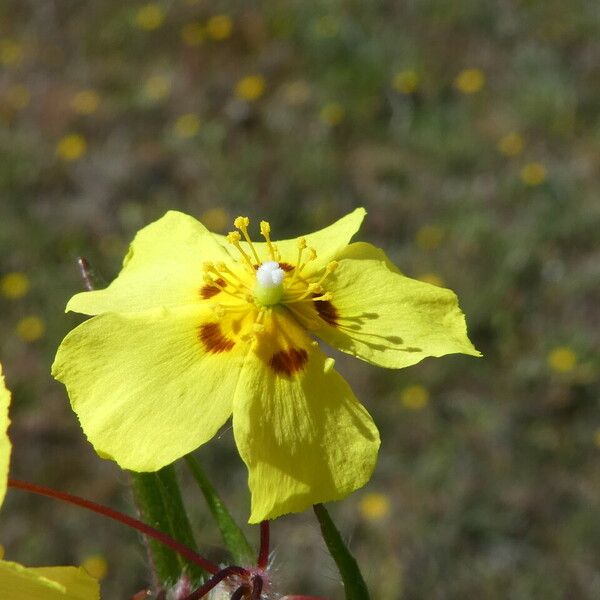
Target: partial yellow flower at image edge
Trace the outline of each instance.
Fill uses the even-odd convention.
[[[0,560],[0,599],[5,600],[99,600],[99,587],[98,582],[85,573],[84,569],[73,567],[46,567],[28,568],[14,562]],[[8,413],[10,401],[10,394],[5,385],[0,364],[0,506],[6,494],[11,447],[7,432],[10,422]]]
[[[235,443],[248,468],[251,497],[251,524],[308,508],[312,504],[340,499],[367,483],[375,466],[380,440],[374,421],[319,347],[316,338],[368,362],[390,368],[408,367],[427,357],[458,353],[480,356],[467,337],[465,320],[454,292],[402,276],[381,250],[367,243],[350,243],[366,213],[360,208],[330,226],[301,238],[272,242],[268,222],[259,224],[264,243],[251,243],[247,218],[237,217],[234,231],[225,236],[214,235],[191,216],[172,211],[137,233],[118,277],[105,289],[75,294],[66,309],[93,316],[69,333],[58,349],[52,374],[65,385],[84,432],[100,456],[115,460],[122,468],[138,471],[156,471],[210,440],[232,415]]]

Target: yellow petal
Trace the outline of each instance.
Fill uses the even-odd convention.
[[[0,599],[5,600],[99,600],[99,587],[98,582],[89,576],[83,569],[74,567],[59,567],[27,568],[17,563],[5,561],[0,561]]]
[[[468,339],[464,315],[459,308],[456,296],[452,291],[411,279],[400,274],[390,262],[382,251],[366,243],[351,244],[338,258],[338,267],[328,283],[327,288],[333,295],[329,312],[335,316],[321,322],[321,326],[313,329],[323,340],[343,351],[383,367],[400,368],[414,364],[429,356],[437,357],[452,353],[462,353],[475,356],[481,356]]]
[[[279,361],[278,366],[288,367],[288,374],[265,361],[260,352],[249,353],[242,369],[234,400],[233,417],[234,433],[238,449],[249,470],[249,485],[252,496],[250,524],[291,512],[299,512],[316,503],[340,499],[362,486],[369,480],[375,464],[379,445],[378,431],[366,409],[356,400],[348,384],[332,367],[332,363],[313,345],[303,361]],[[291,339],[297,339],[297,332],[291,331]]]
[[[0,507],[2,504],[6,491],[9,467],[11,448],[10,441],[8,435],[8,427],[10,423],[9,415],[10,393],[5,386],[2,370],[2,366],[0,364]]]
[[[189,307],[171,310],[162,309],[132,314],[104,314],[90,319],[69,333],[60,346],[53,367],[53,375],[66,385],[72,405],[90,442],[101,456],[113,459],[123,468],[139,471],[155,471],[181,457],[211,439],[229,417],[234,390],[243,358],[237,344],[225,337],[214,315],[201,308]]]
[[[174,211],[169,211],[162,218],[139,231],[131,245],[119,276],[105,289],[76,294],[69,302],[66,310],[92,315],[108,312],[134,312],[162,306],[169,307],[194,303],[199,299],[199,291],[203,284],[203,262],[228,259],[228,255],[209,231],[193,217]]]

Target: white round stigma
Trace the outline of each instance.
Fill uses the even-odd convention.
[[[276,261],[268,261],[261,264],[256,273],[256,285],[254,291],[255,296],[259,303],[263,305],[272,305],[276,304],[280,301],[283,294],[283,281],[286,274]]]

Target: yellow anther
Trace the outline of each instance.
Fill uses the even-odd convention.
[[[327,292],[318,297],[313,298],[313,300],[318,301],[331,301],[333,297],[332,293],[331,292]]]
[[[261,235],[263,235],[267,240],[271,230],[271,228],[269,222],[265,221],[261,221],[260,224],[260,229]]]
[[[212,307],[217,317],[222,318],[226,315],[226,310],[223,306],[219,304],[216,304]]]
[[[260,230],[261,234],[265,239],[269,253],[271,259],[278,262],[280,257],[278,252],[276,248],[272,243],[270,237],[270,233],[271,229],[270,224],[266,221],[261,221],[260,226]]]
[[[265,326],[261,323],[254,323],[253,326],[253,331],[257,333],[263,333],[265,330]]]
[[[308,251],[308,257],[307,261],[309,261],[313,260],[317,258],[317,253],[315,249],[313,248],[309,248]]]
[[[248,231],[248,227],[250,222],[248,217],[243,217],[239,216],[234,221],[234,226],[240,230],[249,246],[252,253],[257,263],[259,266],[261,262],[255,249],[249,236]]]
[[[334,272],[338,267],[339,265],[340,264],[336,261],[331,261],[326,267],[326,271],[330,273]]]
[[[302,237],[297,240],[298,248],[301,250],[305,249],[307,246],[306,238]]]
[[[216,263],[216,269],[219,271],[227,271],[229,270],[227,266],[224,262],[220,262]]]
[[[233,231],[228,233],[226,237],[227,241],[235,245],[235,244],[240,242],[241,238],[241,234],[237,231]]]
[[[323,291],[322,288],[319,283],[310,283],[307,287],[307,292],[312,293],[320,293]]]
[[[242,231],[248,227],[250,222],[248,217],[244,217],[238,216],[234,221],[234,226]]]
[[[210,272],[214,270],[214,266],[213,263],[209,262],[205,262],[202,264],[202,268],[205,273],[206,273]]]
[[[254,266],[251,261],[249,256],[242,248],[240,243],[241,239],[240,233],[236,231],[232,231],[227,234],[226,238],[240,253],[245,262],[246,262],[252,271],[254,271]]]

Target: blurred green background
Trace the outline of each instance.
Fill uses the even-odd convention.
[[[362,204],[369,212],[359,238],[383,247],[406,274],[452,288],[459,294],[472,338],[486,358],[444,357],[401,371],[386,371],[340,356],[337,363],[381,428],[383,443],[377,470],[369,486],[330,508],[363,568],[375,600],[438,598],[599,598],[600,592],[600,408],[599,404],[600,162],[600,10],[593,0],[563,0],[245,1],[170,0],[148,4],[110,0],[2,0],[0,8],[0,353],[13,394],[13,476],[58,487],[133,512],[126,474],[96,456],[84,440],[61,385],[51,380],[48,369],[59,341],[81,318],[62,314],[68,297],[83,288],[74,261],[84,254],[107,282],[117,274],[127,245],[137,230],[170,209],[186,211],[221,233],[239,213],[271,222],[275,237],[293,236],[320,228]],[[11,491],[0,516],[0,539],[7,557],[31,565],[85,562],[105,573],[104,598],[125,599],[147,584],[143,549],[134,533],[69,507]],[[339,600],[343,592],[310,512],[274,522],[275,574],[281,593],[315,593]],[[196,453],[240,520],[249,513],[245,473],[229,430]],[[212,558],[226,560],[200,495],[180,469],[201,549]]]

